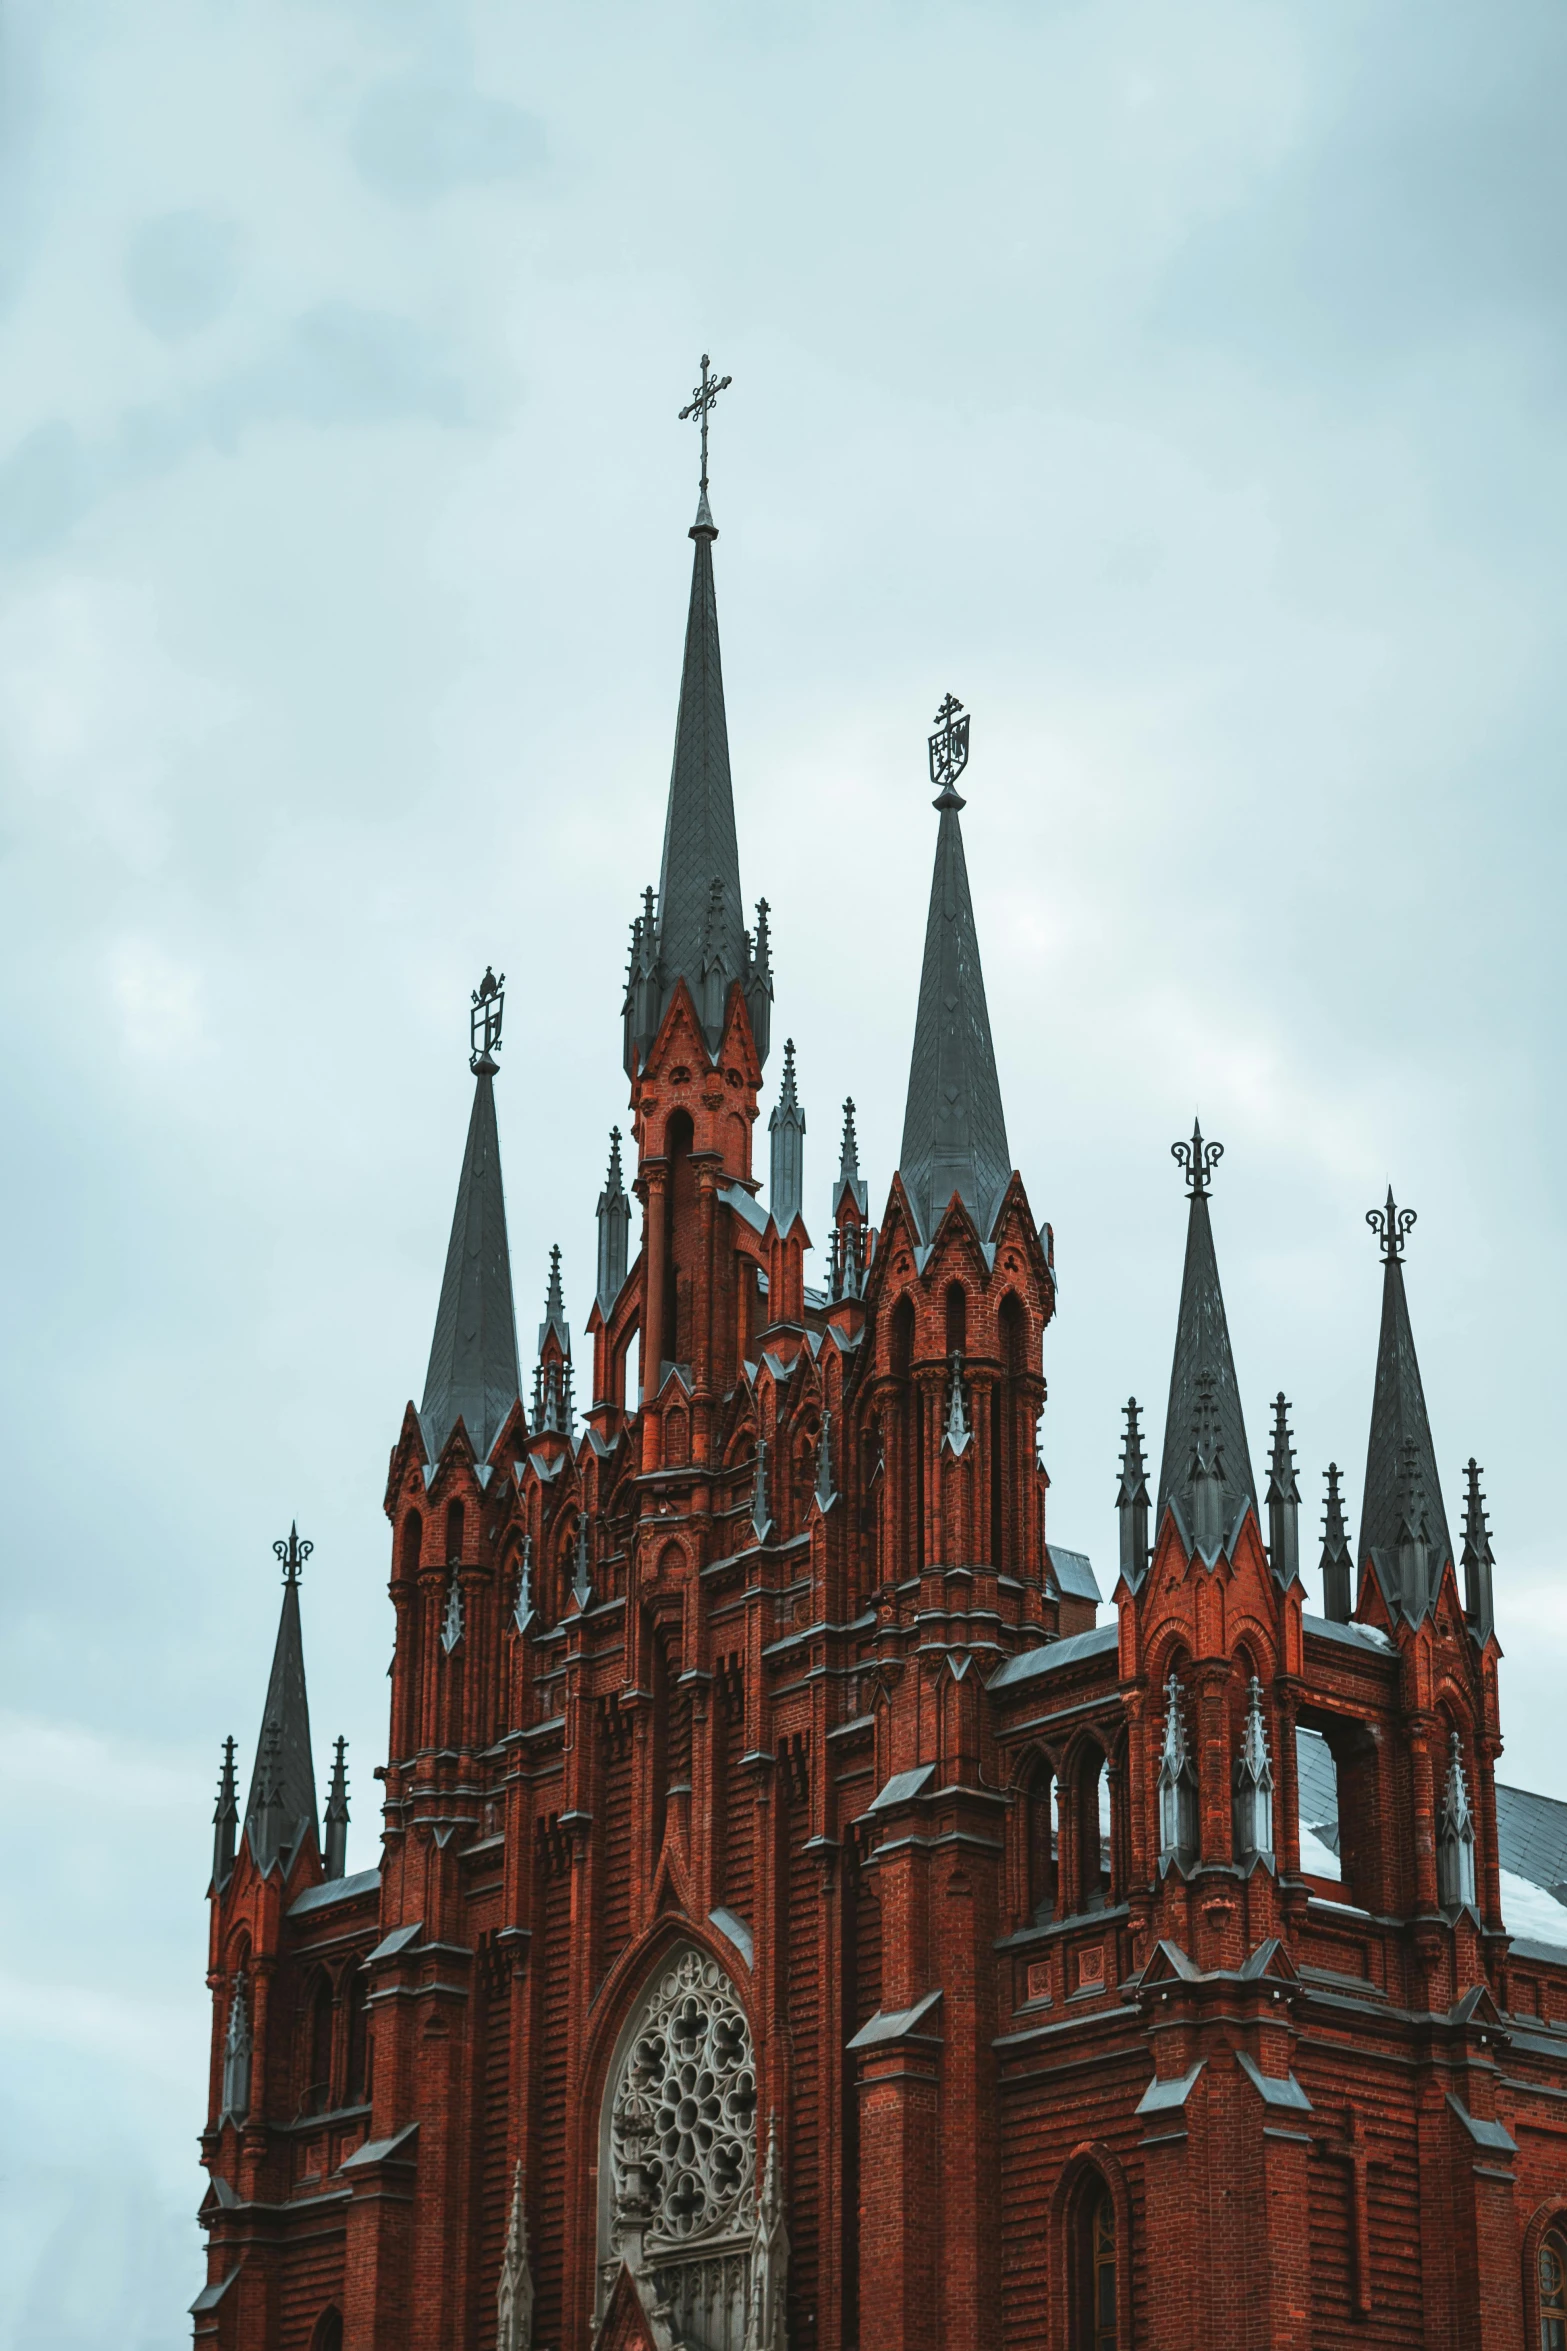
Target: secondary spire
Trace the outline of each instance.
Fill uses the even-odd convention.
[[[479,1461],[485,1460],[520,1392],[519,1363],[493,1084],[501,1041],[505,981],[489,968],[471,1000],[470,1061],[476,1084],[420,1415],[426,1451],[436,1461],[460,1417]]]
[[[1189,1197],[1189,1222],[1158,1495],[1158,1518],[1174,1502],[1189,1544],[1196,1538],[1196,1503],[1216,1513],[1226,1543],[1242,1506],[1256,1507],[1255,1490],[1210,1221],[1209,1188],[1212,1171],[1224,1152],[1222,1144],[1206,1142],[1196,1121],[1191,1141],[1171,1145],[1172,1155],[1184,1168]]]
[[[245,1833],[258,1868],[265,1873],[278,1858],[290,1863],[308,1829],[319,1837],[304,1667],[299,1599],[299,1577],[314,1545],[298,1537],[296,1521],[287,1538],[272,1545],[284,1573],[284,1595],[245,1819]]]
[[[949,693],[936,714],[937,730],[928,741],[930,779],[938,788],[934,804],[940,818],[900,1160],[902,1181],[927,1242],[956,1192],[987,1241],[1011,1170],[959,815],[966,803],[955,787],[968,759],[970,717]]]
[[[1377,1233],[1384,1264],[1384,1288],[1360,1533],[1360,1558],[1370,1561],[1390,1610],[1418,1622],[1431,1605],[1444,1565],[1453,1555],[1404,1286],[1403,1257],[1406,1238],[1416,1221],[1416,1212],[1398,1209],[1390,1185],[1384,1206],[1367,1212],[1367,1224]]]

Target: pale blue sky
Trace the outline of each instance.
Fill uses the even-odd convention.
[[[1561,892],[1567,231],[1560,8],[1191,0],[1189,5],[520,7],[512,0],[15,0],[0,16],[0,1035],[7,1078],[4,1412],[13,1437],[0,1692],[0,2347],[156,2351],[188,2341],[207,2025],[203,1894],[218,1740],[232,1728],[248,1772],[279,1598],[270,1544],[295,1514],[316,1545],[303,1596],[316,1748],[350,1735],[355,1864],[370,1861],[389,1634],[382,1480],[404,1402],[421,1384],[469,1095],[464,1004],[487,960],[511,979],[500,1118],[525,1347],[556,1238],[580,1332],[607,1128],[624,1110],[618,1013],[627,919],[657,865],[687,583],[695,437],[675,421],[704,347],[736,378],[714,429],[717,560],[744,885],[774,904],[778,1033],[796,1036],[807,1115],[807,1216],[822,1225],[841,1097],[852,1089],[876,1205],[896,1155],[933,834],[923,735],[949,687],[975,711],[966,831],[1012,1145],[1063,1276],[1044,1433],[1054,1535],[1110,1566],[1120,1403],[1134,1387],[1162,1422],[1184,1215],[1168,1147],[1194,1112],[1225,1144],[1214,1217],[1254,1454],[1277,1387],[1293,1398],[1313,1562],[1322,1464],[1337,1456],[1358,1517],[1380,1285],[1365,1213],[1390,1180],[1418,1212],[1408,1282],[1450,1515],[1472,1450],[1492,1501],[1509,1778],[1567,1795],[1558,1713],[1567,1649],[1555,1356],[1564,1303]]]

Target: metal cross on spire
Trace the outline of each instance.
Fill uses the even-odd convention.
[[[928,738],[930,780],[939,790],[934,805],[939,809],[964,807],[965,802],[956,789],[957,779],[967,764],[969,748],[970,718],[957,698],[948,692],[935,715],[936,732]]]
[[[289,1538],[274,1542],[273,1550],[283,1569],[285,1583],[289,1585],[297,1584],[304,1564],[313,1551],[313,1543],[298,1537],[297,1522],[292,1523]]]
[[[1366,1211],[1366,1222],[1378,1235],[1382,1257],[1388,1262],[1402,1260],[1405,1238],[1418,1219],[1415,1211],[1397,1209],[1391,1185],[1389,1185],[1385,1207]]]
[[[731,385],[732,377],[727,374],[721,378],[711,377],[709,355],[704,353],[701,358],[701,382],[694,387],[691,402],[679,412],[680,422],[696,418],[700,424],[701,442],[701,464],[700,487],[704,498],[708,489],[708,438],[709,416],[719,394]]]
[[[1177,1142],[1171,1145],[1171,1155],[1183,1167],[1189,1194],[1194,1198],[1207,1196],[1213,1168],[1223,1156],[1223,1144],[1215,1142],[1205,1142],[1196,1119],[1191,1142]]]

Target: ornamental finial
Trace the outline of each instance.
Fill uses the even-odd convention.
[[[1193,1199],[1207,1197],[1212,1169],[1222,1157],[1224,1148],[1220,1142],[1205,1142],[1198,1123],[1195,1119],[1191,1142],[1179,1141],[1171,1146],[1171,1156],[1183,1166],[1188,1192]]]
[[[297,1585],[305,1562],[313,1551],[313,1542],[298,1538],[297,1521],[291,1524],[290,1534],[286,1541],[276,1541],[273,1546],[274,1554],[283,1567],[285,1585]]]
[[[938,795],[933,805],[939,810],[960,809],[967,804],[955,788],[957,778],[966,767],[969,748],[970,718],[959,700],[948,692],[935,716],[936,731],[928,739],[930,781],[937,786]]]
[[[505,975],[496,976],[488,965],[483,979],[471,997],[470,1030],[470,1066],[475,1074],[494,1074],[497,1066],[493,1058],[501,1043]]]
[[[679,413],[679,421],[695,419],[699,422],[701,438],[701,459],[700,488],[702,500],[705,506],[708,488],[708,442],[709,416],[719,394],[733,382],[728,374],[717,380],[711,376],[709,355],[704,353],[701,358],[701,382],[693,388],[692,399]]]
[[[1378,1234],[1381,1253],[1385,1262],[1392,1263],[1402,1260],[1405,1238],[1417,1220],[1417,1212],[1397,1209],[1390,1184],[1384,1207],[1366,1212],[1366,1223]]]

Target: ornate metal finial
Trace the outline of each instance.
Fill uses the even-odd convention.
[[[967,804],[956,790],[956,780],[966,766],[969,752],[970,718],[960,701],[949,693],[934,716],[937,730],[928,739],[930,781],[937,786],[938,795],[934,803],[937,810],[960,809]]]
[[[1366,1212],[1366,1222],[1378,1235],[1382,1258],[1388,1263],[1402,1261],[1405,1237],[1417,1221],[1417,1212],[1397,1209],[1390,1184],[1384,1207]]]
[[[1223,1155],[1224,1145],[1216,1142],[1205,1142],[1198,1122],[1194,1119],[1193,1135],[1190,1142],[1182,1141],[1171,1144],[1171,1156],[1183,1166],[1189,1195],[1194,1199],[1208,1197],[1210,1176]]]
[[[733,377],[726,375],[717,380],[711,376],[709,355],[704,353],[701,358],[701,382],[693,388],[692,399],[679,413],[680,422],[696,418],[700,424],[701,442],[701,462],[700,489],[705,500],[708,489],[708,440],[709,416],[719,394],[731,385]]]
[[[313,1542],[298,1538],[297,1523],[293,1521],[288,1539],[275,1542],[273,1546],[274,1554],[283,1567],[285,1585],[295,1585],[299,1582],[303,1565],[313,1551]]]
[[[470,1022],[470,1065],[475,1074],[495,1071],[494,1052],[500,1049],[504,1000],[505,974],[496,977],[491,967],[487,967],[485,975],[478,988],[472,992]]]

